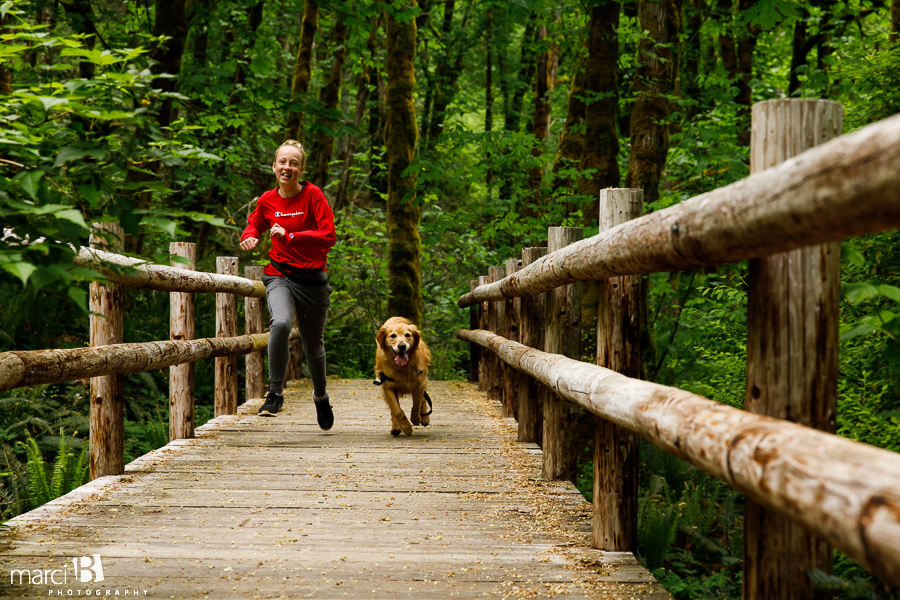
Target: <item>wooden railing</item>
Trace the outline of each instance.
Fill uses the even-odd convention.
[[[109,284],[92,283],[90,291],[91,328],[89,348],[0,352],[0,392],[25,386],[91,378],[90,451],[91,478],[124,473],[124,403],[122,374],[170,367],[169,440],[194,437],[194,362],[215,357],[215,416],[236,413],[238,390],[237,355],[246,354],[246,398],[258,398],[264,394],[263,351],[267,348],[269,336],[264,330],[263,308],[260,299],[265,297],[265,288],[261,281],[263,266],[245,266],[246,278],[237,277],[238,258],[218,257],[216,274],[193,271],[195,245],[190,243],[171,243],[170,254],[183,257],[189,264],[177,263],[172,267],[156,265],[96,248],[83,248],[76,257],[76,263],[103,273]],[[122,343],[123,321],[122,286],[170,292],[170,340],[142,343]],[[194,339],[194,296],[196,292],[217,293],[216,338]],[[123,230],[116,224],[104,224],[105,235],[92,236],[92,245],[109,245],[111,240],[121,240]],[[245,296],[245,335],[238,335],[236,296]],[[299,339],[298,329],[291,331],[291,340]],[[292,355],[292,363],[300,358]]]
[[[597,416],[594,477],[594,546],[607,550],[636,550],[637,434],[746,494],[744,598],[812,598],[809,570],[830,570],[832,544],[895,586],[900,584],[900,455],[833,435],[836,406],[840,240],[852,236],[900,228],[900,115],[821,144],[842,129],[841,106],[828,101],[782,100],[754,105],[751,177],[652,214],[629,220],[641,190],[603,190],[600,195],[600,234],[582,241],[576,228],[551,228],[546,257],[527,247],[521,260],[503,270],[492,267],[457,304],[472,308],[477,330],[460,330],[456,336],[490,352],[473,352],[480,387],[504,404],[504,413],[519,417],[519,440],[542,444],[545,477],[568,478],[572,473],[570,402]],[[678,389],[641,381],[635,363],[640,354],[640,275],[709,266],[749,258],[747,411],[738,410]],[[597,365],[577,361],[582,281],[598,285]],[[517,382],[504,388],[500,377]]]

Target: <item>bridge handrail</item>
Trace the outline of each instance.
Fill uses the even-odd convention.
[[[55,349],[28,351],[12,351],[0,353],[0,392],[20,387],[43,384],[58,383],[97,377],[153,370],[212,358],[247,354],[267,349],[269,333],[222,338],[204,338],[188,340],[168,340],[140,343],[128,343],[70,349]],[[290,339],[299,339],[299,329],[291,330]]]
[[[787,421],[743,411],[679,389],[630,378],[603,367],[536,350],[484,330],[458,330],[457,338],[475,343],[496,353],[504,362],[540,381],[566,400],[638,434],[668,452],[696,466],[757,501],[790,516],[894,585],[900,585],[900,507],[900,455]]]
[[[227,293],[245,297],[258,298],[265,298],[265,285],[259,281],[236,276],[187,270],[182,268],[148,263],[143,260],[93,248],[83,246],[72,262],[81,266],[89,267],[103,274],[111,283],[120,284],[133,288],[160,291],[191,293]],[[130,271],[138,271],[137,276],[114,267],[128,267]]]
[[[764,590],[787,589],[792,597],[812,592],[805,570],[783,568],[773,561],[794,559],[782,551],[789,547],[806,570],[824,565],[831,552],[816,535],[840,549],[890,583],[900,586],[900,455],[820,431],[833,427],[837,387],[838,241],[849,237],[900,228],[900,114],[786,158],[795,152],[841,131],[843,110],[835,102],[814,100],[775,100],[754,105],[750,177],[652,214],[640,216],[641,190],[604,190],[600,192],[600,234],[581,240],[581,228],[551,227],[545,255],[523,248],[522,260],[506,260],[506,267],[491,267],[457,303],[472,310],[469,330],[459,330],[456,336],[471,343],[472,380],[502,405],[503,414],[519,419],[519,441],[539,443],[544,453],[544,477],[574,477],[569,441],[574,435],[572,419],[557,395],[597,415],[594,449],[594,546],[606,550],[633,550],[637,519],[637,434],[746,494],[757,540],[745,535],[744,592],[747,598],[768,598]],[[577,359],[582,330],[579,282],[596,282],[600,294],[597,348],[598,362],[637,377],[640,364],[640,275],[713,266],[751,258],[750,273],[749,326],[747,412],[680,390],[635,379]],[[750,412],[786,415],[813,427]]]
[[[638,275],[720,265],[724,263],[774,254],[797,248],[900,227],[900,115],[896,115],[813,148],[786,161],[735,183],[689,199],[679,204],[627,222],[549,254],[521,270],[498,281],[477,287],[457,300],[462,309],[483,302],[538,294],[571,283],[625,275]]]

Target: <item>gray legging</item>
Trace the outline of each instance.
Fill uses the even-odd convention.
[[[330,307],[330,296],[333,289],[327,284],[318,286],[299,284],[286,278],[274,276],[263,276],[262,280],[265,285],[270,321],[270,335],[268,349],[270,391],[282,395],[290,353],[289,348],[289,336],[291,328],[293,311],[296,307],[303,350],[309,368],[315,395],[320,398],[326,394],[326,357],[324,345],[324,333],[327,314]]]

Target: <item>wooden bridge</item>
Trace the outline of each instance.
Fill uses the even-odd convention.
[[[220,275],[146,264],[107,252],[85,249],[75,260],[105,273],[108,283],[93,285],[91,348],[0,353],[0,390],[91,377],[91,482],[65,499],[15,519],[25,526],[3,533],[2,566],[29,580],[0,582],[3,595],[49,596],[68,562],[89,582],[101,559],[105,581],[72,591],[118,590],[174,597],[522,597],[666,597],[632,558],[637,528],[637,435],[745,493],[744,599],[797,600],[814,597],[808,571],[831,566],[831,546],[841,550],[889,584],[900,586],[900,455],[833,436],[836,410],[840,239],[900,227],[900,115],[841,137],[841,107],[829,101],[784,100],[754,106],[750,178],[641,217],[640,190],[602,190],[600,234],[583,240],[578,228],[551,228],[547,248],[529,248],[479,279],[457,305],[471,308],[471,329],[456,334],[472,344],[472,377],[480,385],[436,383],[433,425],[410,438],[390,439],[385,409],[369,382],[340,382],[332,390],[339,426],[325,435],[314,426],[308,388],[290,397],[287,413],[267,422],[237,408],[237,354],[247,354],[247,399],[262,395],[260,351],[267,345],[257,301],[265,292],[257,276],[235,277],[237,258],[220,259]],[[749,258],[747,410],[738,410],[678,389],[639,380],[639,276],[649,273],[709,267]],[[122,373],[170,367],[170,445],[124,468]],[[120,288],[122,284],[172,292],[172,339],[144,344],[121,344]],[[596,416],[593,506],[588,508],[572,486],[571,417],[575,405]],[[216,422],[194,431],[190,362],[216,358]],[[582,283],[595,283],[599,316],[596,364],[579,361]],[[217,339],[193,340],[193,292],[217,292]],[[246,335],[237,336],[237,295],[246,297]]]
[[[337,422],[329,433],[318,429],[308,381],[287,390],[285,410],[273,419],[256,417],[259,400],[243,405],[236,416],[223,416],[196,430],[197,438],[176,441],[127,465],[124,476],[104,476],[62,498],[13,520],[0,549],[0,598],[40,598],[113,593],[152,598],[538,598],[670,598],[629,553],[609,553],[591,549],[591,507],[570,483],[542,481],[540,451],[534,444],[515,443],[515,423],[500,418],[500,408],[466,382],[435,382],[432,392],[436,405],[432,427],[417,429],[412,437],[391,437],[389,415],[378,390],[369,381],[343,380],[328,384]],[[73,583],[73,557],[100,555],[104,578],[101,583]],[[43,574],[62,569],[53,580],[68,583],[47,585]],[[27,583],[39,572],[41,583]]]

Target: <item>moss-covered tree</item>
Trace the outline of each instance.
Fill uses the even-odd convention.
[[[318,120],[318,127],[311,145],[312,171],[310,175],[311,182],[323,189],[328,182],[328,168],[332,156],[334,144],[334,128],[338,125],[330,113],[337,110],[342,82],[343,67],[346,54],[346,44],[348,32],[348,27],[342,15],[338,15],[330,37],[330,44],[332,48],[332,64],[327,82],[320,90],[319,99],[325,112]]]
[[[421,217],[421,210],[415,201],[416,174],[404,172],[414,159],[418,133],[414,100],[415,80],[416,22],[409,14],[397,13],[390,9],[386,13],[387,47],[386,69],[387,75],[386,106],[386,158],[388,174],[388,191],[387,224],[389,240],[388,316],[404,316],[419,325],[422,319],[421,267],[420,263],[421,243],[418,229]]]
[[[595,199],[585,207],[584,222],[586,226],[592,226],[597,222],[599,189],[618,187],[620,182],[620,173],[617,158],[619,146],[616,124],[618,101],[617,65],[618,59],[618,34],[620,3],[611,0],[607,0],[590,8],[588,55],[585,65],[584,96],[590,100],[585,108],[585,141],[580,168],[593,170],[592,174],[581,177],[578,183],[578,193]]]
[[[291,93],[292,102],[302,101],[302,97],[308,93],[310,84],[312,60],[312,46],[318,27],[318,3],[314,0],[306,0],[300,34],[300,44],[295,62]],[[302,132],[303,113],[295,110],[294,107],[288,112],[286,138],[300,139]]]
[[[625,187],[644,189],[644,204],[651,204],[659,198],[659,184],[666,161],[669,144],[669,103],[667,96],[673,89],[675,57],[673,52],[681,25],[682,0],[640,0],[638,6],[641,29],[649,34],[642,37],[639,46],[639,63],[633,87],[637,99],[630,120],[631,153]]]
[[[550,111],[550,103],[548,95],[550,88],[550,69],[551,53],[545,49],[536,56],[536,72],[532,132],[536,140],[531,155],[538,158],[544,154],[544,145],[548,136]],[[530,167],[528,175],[530,194],[523,209],[523,214],[530,217],[538,216],[541,212],[540,207],[542,203],[541,190],[543,179],[543,168],[539,165]],[[547,27],[541,24],[537,29],[537,37],[542,42],[547,36]]]

